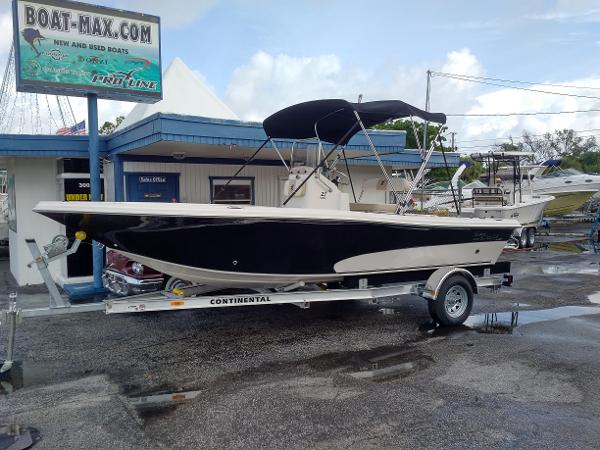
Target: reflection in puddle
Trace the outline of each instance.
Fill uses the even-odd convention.
[[[30,448],[41,439],[39,432],[35,428],[27,427],[14,423],[8,424],[0,424],[0,450],[18,450]]]
[[[542,310],[524,311],[517,311],[498,313],[492,313],[470,316],[463,325],[481,333],[506,334],[510,334],[517,326],[546,321],[550,321],[586,315],[600,314],[600,307],[590,306],[566,306]]]
[[[596,304],[600,304],[600,292],[598,292],[588,296],[588,300],[592,303]]]
[[[514,328],[518,325],[519,311],[514,311],[509,313],[489,313],[483,315],[483,320],[479,322],[475,325],[468,323],[470,318],[465,322],[465,326],[470,327],[481,333],[488,334],[512,334]]]
[[[392,350],[388,347],[352,353],[347,355],[347,359],[338,361],[339,367],[352,378],[376,381],[383,381],[395,378],[406,376],[425,368],[433,361],[432,358],[417,350],[409,348],[404,348]]]
[[[578,240],[564,241],[560,242],[542,243],[537,244],[535,248],[536,251],[550,251],[574,253],[578,254],[583,253],[599,253],[599,245],[597,242],[587,239],[580,239]]]
[[[144,419],[165,414],[170,412],[182,404],[197,397],[203,391],[197,390],[192,391],[170,392],[161,392],[149,394],[128,397],[129,403],[137,410],[140,417]]]
[[[600,266],[595,263],[584,266],[580,265],[569,264],[555,265],[547,265],[542,267],[542,273],[547,274],[600,274]]]

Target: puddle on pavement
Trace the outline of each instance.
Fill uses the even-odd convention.
[[[600,304],[600,292],[598,292],[588,296],[588,300],[592,303],[596,304]]]
[[[576,240],[572,240],[556,242],[541,242],[537,244],[534,249],[536,251],[547,251],[564,252],[580,254],[583,253],[598,253],[599,249],[599,245],[597,242],[587,239],[580,239]]]
[[[140,418],[145,420],[151,418],[165,415],[170,413],[182,404],[194,399],[199,396],[202,391],[200,390],[181,391],[169,392],[163,390],[126,397],[129,402],[137,411]]]
[[[24,361],[14,361],[12,368],[8,371],[0,374],[0,395],[10,394],[16,390],[28,387],[49,384],[54,380],[50,369]]]
[[[17,450],[30,448],[41,439],[40,433],[36,428],[28,427],[14,423],[4,424],[0,423],[0,450]]]
[[[431,357],[416,349],[406,346],[395,347],[391,346],[386,346],[362,351],[344,352],[337,354],[327,354],[308,361],[308,365],[317,370],[331,370],[352,378],[373,381],[383,381],[406,376],[428,367],[434,361]]]
[[[549,265],[542,266],[542,273],[547,274],[600,274],[600,265],[594,262],[586,265],[567,264],[563,264]]]
[[[490,334],[510,334],[519,326],[535,323],[569,318],[588,315],[600,314],[600,307],[592,306],[566,306],[541,310],[531,310],[491,313],[470,316],[464,323],[463,326],[481,333]]]
[[[432,362],[431,358],[426,356],[419,352],[413,351],[400,351],[366,358],[354,366],[348,374],[351,377],[357,379],[364,379],[374,381],[383,381],[409,375],[425,368]]]

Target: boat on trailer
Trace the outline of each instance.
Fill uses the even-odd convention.
[[[353,103],[342,100],[318,100],[292,106],[273,114],[263,124],[268,138],[261,148],[274,138],[303,139],[314,138],[334,146],[314,167],[299,166],[291,168],[285,189],[289,195],[282,208],[272,207],[202,204],[163,204],[116,202],[40,202],[33,210],[64,225],[85,231],[92,239],[158,271],[196,283],[232,287],[276,287],[298,282],[312,283],[345,282],[357,277],[417,272],[447,266],[469,267],[495,263],[517,223],[511,220],[494,220],[352,211],[349,197],[322,173],[325,162],[345,145],[361,129],[368,138],[367,127],[395,118],[416,116],[429,121],[445,123],[445,115],[426,112],[400,101]],[[389,183],[393,186],[375,148],[368,139]]]
[[[402,205],[398,203],[395,213],[353,211],[347,195],[326,177],[323,168],[332,156],[337,157],[353,135],[362,130],[368,138],[367,128],[391,119],[416,116],[440,124],[445,122],[445,115],[426,112],[400,101],[353,103],[342,100],[317,100],[288,107],[267,118],[263,125],[268,138],[261,148],[274,139],[316,139],[334,146],[313,167],[299,166],[291,168],[285,189],[288,196],[283,207],[270,207],[208,204],[164,204],[117,202],[40,202],[33,210],[69,227],[81,230],[98,242],[158,271],[195,283],[231,287],[277,287],[299,282],[309,283],[348,282],[361,277],[415,273],[447,266],[467,267],[494,264],[518,223],[512,220],[497,220],[403,214]],[[367,139],[391,186],[393,182],[387,173],[372,142]],[[434,145],[422,162],[427,164]]]
[[[470,155],[474,160],[483,162],[486,172],[484,178],[487,183],[487,187],[475,187],[471,189],[467,197],[462,198],[463,204],[460,209],[460,215],[467,217],[502,219],[516,219],[519,223],[519,227],[515,229],[513,239],[518,246],[522,248],[533,247],[535,242],[535,232],[542,220],[545,207],[554,200],[554,196],[537,194],[533,192],[528,184],[523,185],[523,178],[530,175],[523,174],[525,170],[522,164],[522,160],[527,157],[528,153],[515,151],[511,152],[494,151],[485,153]]]

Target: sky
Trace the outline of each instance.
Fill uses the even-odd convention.
[[[533,135],[564,128],[580,129],[582,135],[600,134],[600,113],[477,117],[472,114],[502,114],[600,109],[600,0],[504,0],[495,2],[475,0],[423,0],[419,1],[367,0],[97,0],[98,4],[154,14],[161,16],[163,67],[178,56],[203,79],[230,108],[244,120],[260,120],[279,109],[297,102],[321,98],[345,98],[354,102],[361,93],[364,100],[399,99],[424,108],[427,71],[542,83],[517,86],[571,95],[554,95],[470,82],[433,75],[431,82],[431,110],[448,114],[465,114],[469,117],[449,117],[449,130],[455,132],[459,147],[470,150],[489,146],[510,136],[520,137],[525,129]],[[12,38],[11,9],[9,0],[0,0],[0,71],[4,66]],[[100,101],[101,122],[129,112],[133,104],[124,102]],[[84,118],[86,105],[79,99],[74,101],[76,114]],[[547,83],[583,87],[579,89],[542,85]],[[487,80],[495,85],[507,83]]]

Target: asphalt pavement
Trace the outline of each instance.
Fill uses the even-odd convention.
[[[514,261],[515,287],[478,296],[468,325],[452,329],[438,328],[430,321],[424,301],[415,297],[384,301],[382,305],[355,303],[320,304],[305,310],[289,305],[252,306],[207,310],[111,315],[96,312],[65,316],[25,319],[17,331],[16,366],[0,383],[0,426],[10,424],[31,430],[39,440],[34,448],[300,448],[600,448],[600,312],[599,255],[575,253],[562,251],[516,252],[502,256]],[[41,292],[29,288],[18,294],[22,306]],[[6,327],[0,327],[0,355],[5,355]],[[5,274],[1,302],[11,277]]]

